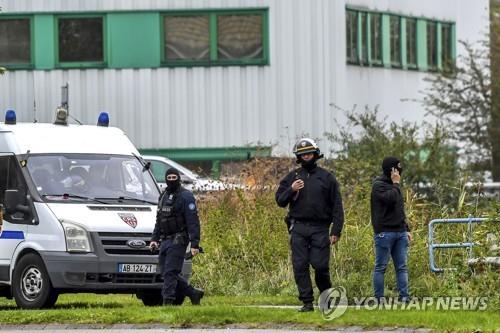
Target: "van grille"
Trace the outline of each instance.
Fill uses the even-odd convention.
[[[149,247],[151,235],[150,233],[120,233],[106,232],[102,232],[97,234],[98,235],[104,250],[106,254],[115,255],[131,255],[150,256],[158,254],[150,251],[148,247]],[[146,242],[146,246],[142,248],[133,248],[127,245],[128,240],[142,240]]]
[[[115,277],[115,283],[125,283],[144,284],[159,283],[163,282],[163,280],[160,275],[154,274],[116,274]]]
[[[140,284],[162,283],[163,279],[160,274],[141,274],[119,273],[115,274],[111,273],[87,273],[86,278],[87,282],[112,283]]]

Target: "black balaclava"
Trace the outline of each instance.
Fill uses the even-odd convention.
[[[398,170],[400,175],[402,174],[403,169],[400,161],[397,157],[391,156],[387,157],[385,157],[382,163],[382,167],[384,175],[388,176],[390,179],[391,175],[391,171],[393,167],[394,168]]]
[[[307,162],[302,159],[302,155],[298,157],[298,161],[304,169],[310,171],[316,167],[317,165],[318,156],[315,152],[314,155],[314,156],[311,160],[307,161]]]
[[[167,192],[172,193],[179,189],[181,184],[180,174],[178,170],[172,167],[168,169],[165,174],[165,178],[167,186]],[[177,180],[175,181],[170,181],[166,179],[168,175],[177,175]]]

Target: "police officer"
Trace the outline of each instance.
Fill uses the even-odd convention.
[[[199,252],[200,230],[200,226],[195,199],[191,192],[181,187],[179,170],[170,167],[165,174],[167,188],[160,198],[158,206],[157,218],[150,245],[151,249],[158,248],[158,243],[161,242],[159,257],[159,262],[164,281],[162,292],[163,301],[163,305],[181,305],[186,295],[190,299],[192,304],[199,305],[200,301],[204,294],[202,290],[194,288],[180,275],[183,265],[188,243],[191,242],[191,252],[192,256],[196,256]]]
[[[318,146],[312,139],[303,138],[295,145],[294,152],[301,167],[291,172],[282,180],[276,193],[277,204],[282,207],[289,206],[287,222],[291,238],[292,261],[295,280],[298,288],[299,298],[304,304],[298,311],[303,312],[313,311],[313,291],[310,277],[309,266],[313,267],[315,271],[315,281],[320,293],[331,287],[331,283],[329,271],[330,245],[338,242],[344,222],[344,214],[339,184],[333,174],[317,165],[317,160],[323,157]]]

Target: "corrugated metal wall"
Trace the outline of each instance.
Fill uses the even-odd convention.
[[[144,148],[167,147],[217,147],[283,143],[288,150],[297,135],[303,132],[318,136],[330,128],[332,121],[327,115],[329,100],[329,89],[333,79],[327,70],[332,57],[327,47],[334,31],[335,7],[344,8],[329,0],[315,1],[130,1],[125,0],[73,1],[23,1],[1,1],[4,11],[74,11],[97,10],[247,7],[270,7],[270,24],[271,66],[156,69],[91,70],[16,71],[8,73],[0,82],[0,108],[15,107],[25,122],[32,119],[33,99],[36,100],[38,121],[52,121],[53,110],[60,100],[60,86],[69,81],[71,114],[86,123],[94,123],[100,109],[111,113],[112,124],[124,129],[137,145]]]
[[[345,64],[345,1],[331,0],[141,0],[0,0],[4,12],[121,10],[128,9],[161,9],[269,7],[270,35],[270,66],[192,68],[55,70],[49,71],[12,71],[0,78],[0,109],[14,107],[23,121],[31,121],[33,117],[33,101],[36,100],[37,120],[45,122],[53,121],[53,110],[60,100],[60,86],[69,81],[71,114],[85,123],[94,123],[100,110],[110,111],[112,124],[125,130],[137,146],[143,148],[214,147],[276,144],[275,154],[288,153],[297,136],[306,133],[317,138],[335,130],[334,117],[342,118],[331,104],[349,108],[354,104],[380,104],[385,114],[397,119],[405,118],[400,109],[401,98],[415,98],[422,87],[423,74],[401,70],[361,68]],[[484,12],[472,8],[477,2],[446,0],[447,8],[440,5],[438,12],[415,12],[406,14],[439,16],[457,21],[458,34],[462,18],[468,11],[473,30],[465,32],[472,35],[481,29],[485,19],[476,17]],[[386,2],[351,0],[346,3],[365,5],[382,11],[395,6],[407,11],[412,1]],[[406,103],[405,109],[412,117],[423,118],[422,107]],[[435,1],[425,0],[422,9],[431,10]]]

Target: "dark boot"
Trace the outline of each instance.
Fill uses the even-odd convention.
[[[310,312],[314,311],[314,307],[312,302],[306,302],[302,307],[298,309],[298,312]]]
[[[189,297],[191,301],[192,305],[200,305],[200,302],[204,295],[204,291],[193,287],[193,289],[190,294]]]
[[[163,306],[173,306],[174,304],[174,300],[170,299],[164,299],[163,302]]]

